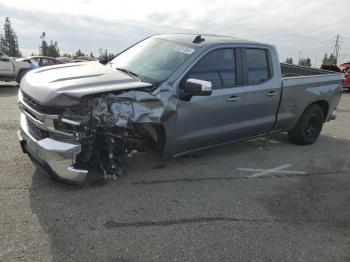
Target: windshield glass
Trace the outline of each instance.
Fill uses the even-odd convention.
[[[167,78],[193,54],[195,50],[194,48],[177,42],[154,38],[148,38],[125,51],[111,61],[112,66],[117,69],[121,69],[126,70],[143,80],[151,82],[159,82],[164,80]]]

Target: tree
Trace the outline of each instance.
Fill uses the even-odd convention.
[[[109,53],[108,55],[108,59],[111,59],[115,57],[116,55],[113,53]]]
[[[288,64],[293,64],[293,60],[290,56],[290,58],[286,58],[285,63]]]
[[[1,33],[0,35],[0,51],[2,51],[6,53],[9,53],[9,48],[7,47],[7,43],[3,35]]]
[[[325,53],[325,55],[322,61],[322,64],[325,65],[335,65],[337,64],[337,60],[335,56],[332,54],[329,55],[329,57],[327,53]]]
[[[67,53],[63,53],[62,56],[62,57],[66,57],[71,58],[72,57],[71,54]]]
[[[78,50],[75,54],[75,57],[85,56],[85,55],[79,48]]]
[[[54,43],[51,39],[50,44],[48,47],[48,56],[53,57],[59,57],[60,55],[58,45],[56,41]]]
[[[309,58],[301,58],[299,62],[299,65],[302,66],[311,67],[311,59]]]
[[[41,44],[39,48],[40,50],[40,54],[44,56],[56,57],[60,56],[58,44],[56,41],[54,42],[51,40],[50,39],[50,44],[48,44],[45,38],[46,37],[46,33],[44,31],[40,37],[41,41],[42,40]]]
[[[5,17],[4,30],[4,35],[1,35],[0,42],[1,49],[7,52],[9,56],[17,57],[21,56],[21,54],[19,50],[18,41],[17,35],[12,27],[9,17]]]
[[[42,32],[42,35],[40,37],[41,41],[42,39],[41,44],[39,48],[40,49],[39,51],[40,55],[46,56],[47,55],[47,51],[48,47],[46,40],[45,41],[46,33],[44,32]]]

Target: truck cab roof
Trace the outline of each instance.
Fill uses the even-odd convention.
[[[236,37],[220,35],[208,34],[200,34],[180,33],[176,33],[172,34],[162,34],[156,35],[153,37],[157,38],[173,41],[193,46],[199,46],[201,47],[210,45],[225,44],[252,44],[257,45],[272,46],[270,45],[256,42],[237,38]],[[203,40],[201,41],[196,41],[194,40],[199,37]]]

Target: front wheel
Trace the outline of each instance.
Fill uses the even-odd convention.
[[[25,69],[24,69],[20,71],[17,77],[16,81],[19,85],[21,81],[24,76],[29,70]]]
[[[302,115],[294,129],[288,132],[289,139],[295,144],[304,145],[312,144],[316,141],[320,134],[323,126],[324,118],[324,114],[322,109],[318,104],[313,104],[306,109]]]

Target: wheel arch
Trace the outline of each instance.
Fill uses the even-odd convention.
[[[149,144],[148,144],[151,148],[152,149],[161,155],[163,154],[163,152],[166,140],[166,132],[165,128],[162,124],[156,123],[143,123],[139,124],[135,124],[134,127],[137,131],[138,134],[146,140],[144,141],[153,141]]]
[[[16,79],[16,80],[18,83],[19,85],[22,77],[23,79],[23,77],[26,73],[30,71],[30,69],[26,68],[21,68],[18,72]]]
[[[305,111],[311,106],[316,104],[320,106],[324,114],[324,121],[325,123],[329,112],[329,103],[325,100],[318,100],[316,101],[315,101],[308,105],[303,112],[303,115]]]

